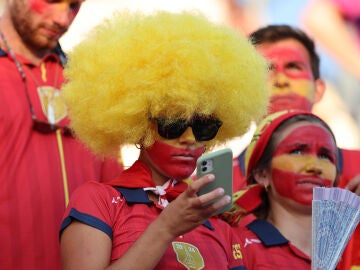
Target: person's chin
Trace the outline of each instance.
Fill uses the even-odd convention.
[[[274,105],[274,103],[269,106],[269,114],[279,112],[279,111],[290,110],[294,108],[287,103],[279,102],[280,103],[275,103]]]

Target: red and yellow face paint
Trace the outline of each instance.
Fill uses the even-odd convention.
[[[315,97],[315,83],[311,67],[309,55],[304,46],[297,41],[290,39],[286,40],[283,40],[276,43],[267,43],[257,46],[257,50],[266,58],[270,61],[270,70],[271,70],[268,83],[271,98],[270,99],[270,113],[283,110],[294,109],[300,109],[310,111],[313,105]]]
[[[59,1],[41,0],[30,0],[29,3],[29,9],[33,12],[39,14],[49,14],[47,15],[55,14],[57,14],[53,16],[58,16],[61,12],[65,12],[69,15],[69,20],[72,21],[75,17],[79,11],[80,8],[83,1],[84,0],[63,0]]]
[[[324,127],[314,124],[303,122],[288,133],[279,143],[273,156],[271,167],[272,183],[272,187],[276,193],[282,196],[304,205],[311,205],[312,201],[313,188],[317,186],[323,186],[328,187],[333,186],[336,176],[336,145],[331,135]]]
[[[164,176],[167,178],[171,178],[179,180],[189,177],[192,174],[196,167],[196,161],[204,152],[205,148],[204,143],[196,141],[191,128],[189,127],[179,138],[171,139],[165,139],[157,135],[155,139],[155,143],[150,147],[145,150],[151,161],[152,166]]]

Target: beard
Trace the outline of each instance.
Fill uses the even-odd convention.
[[[16,32],[28,49],[32,51],[46,51],[54,49],[57,45],[60,37],[68,30],[55,24],[49,25],[45,23],[41,22],[37,23],[36,16],[42,17],[41,15],[37,15],[29,9],[29,7],[24,3],[18,1],[14,1],[10,7],[10,15]],[[54,35],[51,35],[46,32],[47,29],[58,34]]]

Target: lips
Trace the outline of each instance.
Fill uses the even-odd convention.
[[[310,186],[314,186],[323,187],[324,185],[323,181],[321,180],[323,179],[306,179],[304,180],[298,181],[297,184],[299,185]]]
[[[47,35],[53,38],[58,38],[63,35],[66,31],[66,29],[58,27],[45,26],[42,28]]]
[[[192,161],[196,158],[192,155],[180,154],[176,154],[171,156],[173,157],[173,158],[178,160],[185,161]]]

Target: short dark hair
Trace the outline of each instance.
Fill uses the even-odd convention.
[[[311,67],[314,79],[320,79],[320,59],[316,51],[315,44],[313,40],[303,31],[293,26],[287,25],[269,25],[264,27],[260,28],[249,35],[250,40],[254,46],[260,45],[266,43],[274,43],[282,40],[289,39],[294,39],[298,41],[305,47],[309,54],[311,63]]]

